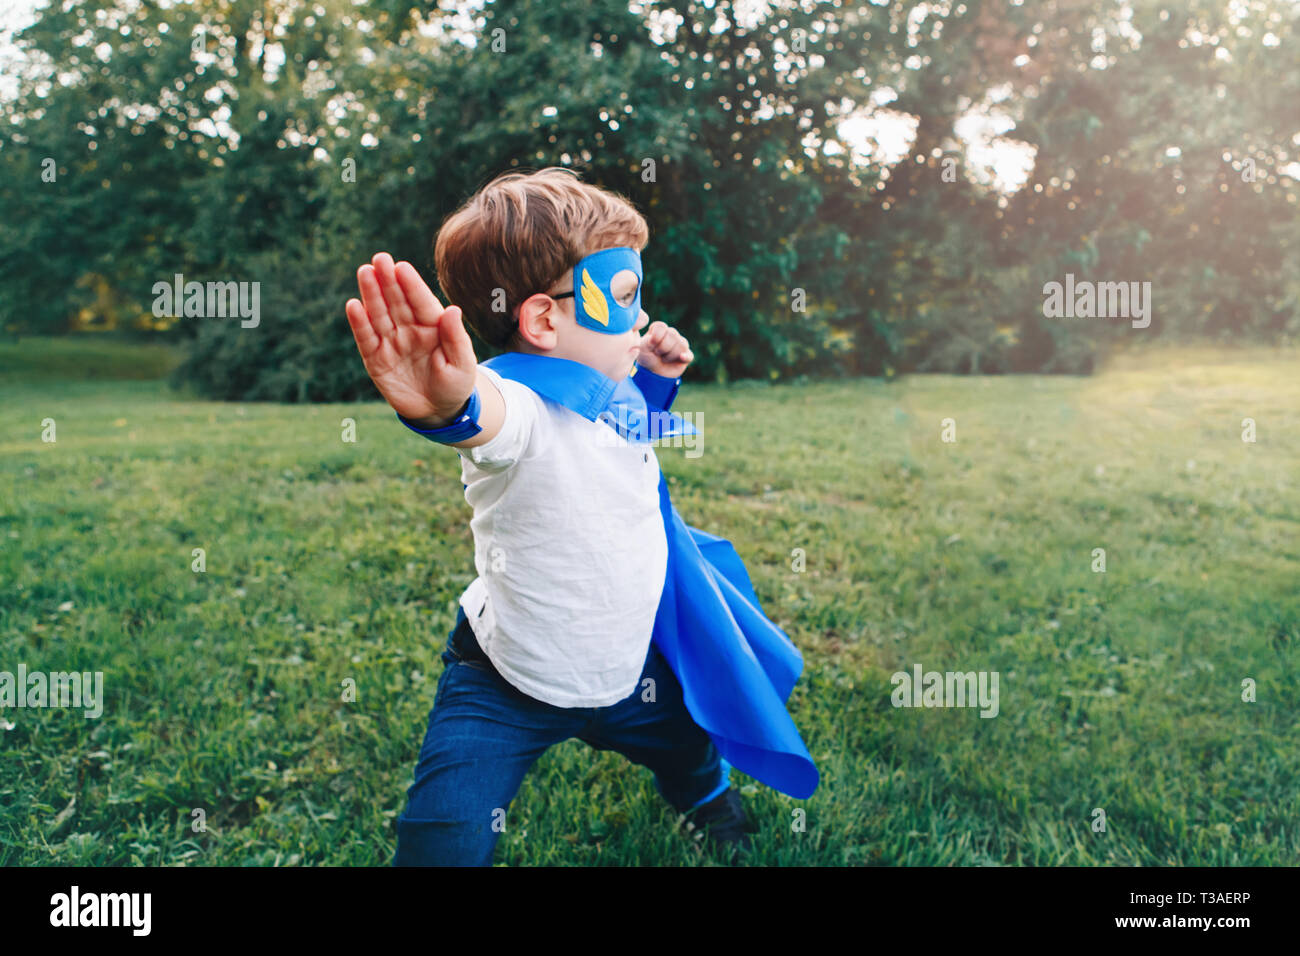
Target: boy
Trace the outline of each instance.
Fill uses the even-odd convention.
[[[628,201],[581,182],[567,169],[500,175],[446,220],[438,235],[434,261],[444,289],[459,304],[443,308],[410,264],[381,253],[357,271],[362,300],[350,299],[345,310],[368,372],[403,424],[425,437],[459,448],[466,499],[472,507],[477,577],[462,595],[405,811],[399,820],[395,865],[439,864],[488,865],[509,805],[530,765],[550,746],[574,736],[599,749],[613,749],[652,770],[659,793],[712,841],[746,844],[754,828],[729,782],[729,765],[692,715],[671,664],[651,637],[661,635],[658,610],[672,578],[662,479],[654,448],[640,440],[609,441],[609,423],[592,417],[616,393],[626,396],[633,367],[643,409],[650,394],[666,409],[693,354],[686,339],[660,321],[651,326],[641,306],[640,251],[649,240],[646,222]],[[480,337],[509,351],[480,366],[462,322],[465,317]]]

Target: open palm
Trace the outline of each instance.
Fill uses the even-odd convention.
[[[349,299],[344,308],[366,370],[384,397],[398,414],[413,421],[445,420],[451,417],[470,395],[476,385],[477,361],[458,306],[443,307],[412,265],[406,261],[395,263],[388,253],[377,253],[370,264],[359,267],[357,274],[361,300]]]

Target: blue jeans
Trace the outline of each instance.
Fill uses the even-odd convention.
[[[686,709],[679,682],[656,647],[651,643],[640,680],[630,696],[607,707],[559,708],[526,695],[507,682],[484,655],[460,607],[442,659],[444,664],[404,813],[399,817],[395,865],[490,865],[498,836],[507,823],[506,812],[530,766],[551,746],[576,736],[597,750],[614,750],[651,770],[659,793],[680,813],[708,801],[729,787],[729,766]],[[653,680],[654,701],[644,700],[647,677]]]

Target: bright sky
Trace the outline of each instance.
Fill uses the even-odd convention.
[[[17,83],[14,66],[19,56],[10,41],[11,32],[30,24],[33,19],[33,11],[36,6],[36,0],[3,0],[0,10],[0,97],[9,98],[16,94]]]

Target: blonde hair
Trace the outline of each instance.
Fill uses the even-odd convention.
[[[524,300],[553,286],[584,256],[614,246],[628,246],[640,250],[649,242],[648,222],[627,198],[581,181],[576,172],[565,167],[547,167],[536,172],[510,171],[491,180],[444,220],[436,239],[434,259],[438,282],[448,301],[460,307],[468,326],[483,340],[502,349],[519,347],[517,310]]]

